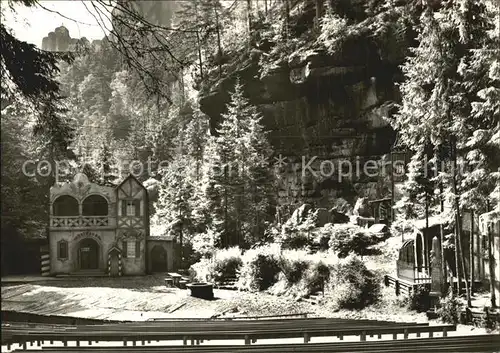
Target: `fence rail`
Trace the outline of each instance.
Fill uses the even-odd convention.
[[[420,267],[413,265],[415,264],[404,262],[406,261],[397,260],[397,277],[410,282],[425,284],[424,283],[429,283],[431,279],[429,275],[431,269],[427,266],[420,266]]]

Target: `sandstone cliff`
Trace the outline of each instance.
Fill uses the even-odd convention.
[[[387,174],[369,177],[363,171],[364,161],[371,160],[382,162],[390,151],[396,136],[385,118],[395,110],[394,105],[399,99],[396,84],[400,76],[398,67],[404,58],[411,36],[403,31],[385,34],[383,46],[370,35],[355,35],[345,41],[335,54],[330,53],[319,45],[311,45],[306,40],[292,53],[275,62],[272,68],[264,71],[259,63],[270,52],[257,42],[256,48],[246,50],[225,67],[225,74],[203,87],[200,92],[200,107],[211,118],[212,128],[216,128],[237,78],[244,84],[247,98],[262,111],[264,125],[270,132],[269,136],[277,156],[282,155],[287,158],[279,173],[282,178],[279,193],[281,202],[287,204],[311,203],[321,207],[329,207],[335,198],[342,197],[352,202],[358,197],[381,198],[390,195],[390,187]],[[315,38],[312,17],[306,7],[295,22],[308,25],[298,37]],[[385,16],[395,16],[382,12],[377,15],[360,20],[356,26],[370,30],[377,24],[387,20]],[[339,176],[339,166],[345,174],[349,174],[345,162],[343,168],[340,161],[349,161],[354,168],[350,176]],[[358,164],[360,171],[355,171]]]

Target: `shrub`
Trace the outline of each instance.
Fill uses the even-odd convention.
[[[279,261],[280,247],[276,244],[271,244],[273,245],[264,246],[248,250],[242,257],[242,263],[239,280],[237,285],[239,289],[255,291],[265,290],[277,282],[280,270],[279,265]]]
[[[346,224],[337,224],[330,228],[332,232],[329,243],[329,246],[331,250],[338,254],[339,257],[343,258],[352,253],[363,256],[371,253],[369,247],[381,241],[377,236],[368,232],[364,229],[356,225]]]
[[[410,295],[408,299],[408,308],[411,310],[415,310],[418,312],[425,312],[429,310],[431,302],[429,295],[430,291],[428,287],[423,285],[418,285],[415,289]]]
[[[215,250],[215,245],[216,239],[220,239],[220,233],[219,233],[213,229],[209,228],[205,232],[197,234],[193,237],[192,242],[192,247],[194,251],[202,256],[206,257],[210,257],[210,256]]]
[[[303,232],[296,231],[294,232],[288,232],[281,236],[281,243],[284,249],[302,249],[307,247],[311,245],[312,243],[311,237],[307,234]]]
[[[460,314],[462,307],[462,305],[457,297],[453,295],[451,289],[448,294],[445,298],[441,299],[441,307],[437,310],[437,314],[439,315],[443,322],[453,324],[458,324],[460,319]]]
[[[198,262],[192,265],[189,270],[191,275],[195,280],[205,282],[207,281],[212,282],[223,282],[228,278],[236,276],[238,269],[242,266],[241,250],[236,247],[233,248],[216,250],[213,254],[211,258],[203,258]]]
[[[189,270],[190,275],[190,279],[200,282],[213,282],[214,264],[211,259],[203,258],[200,261],[192,265]]]
[[[314,243],[318,245],[320,251],[326,251],[330,248],[329,244],[331,237],[332,231],[332,227],[333,229],[334,225],[330,223],[329,223],[319,228],[315,231],[314,242]]]
[[[380,296],[380,281],[377,275],[367,269],[363,262],[357,257],[351,256],[344,259],[340,260],[338,264],[334,265],[330,274],[329,281],[325,292],[329,304],[334,310],[343,309],[361,309],[379,300]]]
[[[307,252],[302,250],[289,250],[283,252],[279,258],[279,266],[280,270],[284,275],[286,279],[288,285],[293,285],[299,282],[302,278],[305,272],[310,264],[310,260],[308,259]]]
[[[237,247],[233,247],[233,248],[217,250],[213,257],[213,280],[216,282],[223,282],[231,277],[235,277],[242,264],[242,259],[241,250]]]
[[[294,216],[287,222],[283,225],[280,237],[280,241],[283,249],[301,249],[313,245],[314,236],[313,232],[315,228],[315,223],[316,221],[314,213],[309,212],[305,218],[298,221],[301,223],[297,223],[294,219]]]
[[[305,292],[304,295],[312,294],[318,291],[323,291],[325,285],[329,278],[332,266],[322,259],[318,261],[314,261],[305,272],[303,278],[303,288]]]
[[[497,315],[490,313],[490,309],[488,307],[484,307],[483,310],[484,311],[485,315],[480,318],[478,323],[480,327],[484,328],[489,331],[496,330],[500,329],[500,323],[499,318],[497,313]]]

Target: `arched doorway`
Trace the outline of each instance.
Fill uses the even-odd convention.
[[[159,245],[155,245],[152,250],[151,253],[151,262],[152,266],[151,271],[154,272],[167,272],[168,270],[167,257],[167,253],[165,249],[161,246]]]
[[[79,265],[79,269],[83,270],[99,269],[99,244],[93,239],[88,238],[81,241],[78,251]]]

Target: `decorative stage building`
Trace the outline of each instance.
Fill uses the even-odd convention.
[[[153,272],[164,272],[174,270],[175,240],[171,237],[150,237],[148,195],[146,188],[136,178],[131,175],[115,188],[91,183],[85,175],[80,173],[75,176],[72,182],[58,183],[50,189],[50,226],[49,236],[50,258],[50,275],[84,273],[107,274],[111,276],[132,275],[142,275]]]

